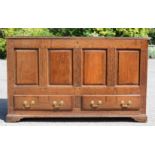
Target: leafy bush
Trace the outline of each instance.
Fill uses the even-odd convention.
[[[116,36],[117,37],[147,37],[149,32],[149,29],[147,28],[67,28],[69,29],[65,28],[60,28],[52,29],[54,28],[49,28],[49,31],[53,33],[53,35],[58,36],[99,36],[112,37]]]
[[[0,38],[0,58],[4,59],[5,57],[6,59],[6,48],[5,50],[6,44],[6,40],[2,38]]]
[[[148,34],[151,39],[150,42],[150,44],[155,44],[155,28],[151,28],[153,29],[150,29],[149,34]]]
[[[149,46],[148,50],[149,52],[149,58],[155,58],[155,46]]]
[[[47,28],[4,28],[6,29],[2,29],[4,37],[19,36],[50,36],[52,35]]]
[[[110,36],[114,37],[112,36],[119,37],[147,37],[148,35],[149,29],[145,28],[109,28],[111,29],[103,28],[97,28],[96,31],[97,34],[99,34],[99,36]]]

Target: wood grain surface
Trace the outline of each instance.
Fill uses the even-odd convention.
[[[92,38],[77,37],[63,38],[27,38],[25,37],[21,38],[7,38],[8,81],[8,110],[7,121],[13,122],[18,121],[23,118],[40,117],[46,118],[49,117],[131,117],[137,121],[144,122],[147,120],[146,113],[146,97],[147,75],[147,52],[148,40],[139,38]]]

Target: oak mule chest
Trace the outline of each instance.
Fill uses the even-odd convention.
[[[148,38],[113,38],[95,37],[91,38],[83,37],[45,38],[21,37],[13,37],[11,38],[7,38],[7,52],[8,74],[8,107],[7,122],[14,122],[19,121],[24,118],[29,118],[78,117],[130,117],[136,121],[143,122],[147,121],[146,112],[146,94],[147,72],[147,58]]]

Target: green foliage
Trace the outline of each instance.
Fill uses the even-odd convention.
[[[116,33],[117,35],[115,36],[119,36],[122,35],[120,36],[131,37],[147,37],[148,35],[149,29],[143,28],[127,28],[129,29],[125,28],[127,29],[116,29]]]
[[[6,40],[2,38],[0,38],[0,58],[4,59],[6,56],[6,48],[5,50],[6,44]]]
[[[49,31],[55,36],[92,36],[94,31],[94,29],[92,28],[49,28]]]
[[[14,36],[95,36],[114,37],[145,37],[149,36],[152,38],[151,43],[154,43],[155,45],[155,29],[141,28],[1,28],[0,31],[0,58],[5,58],[6,56],[6,49],[5,51],[6,42],[5,38],[7,37]]]
[[[155,58],[155,46],[149,46],[148,50],[149,52],[149,58]]]
[[[52,35],[47,28],[5,28],[7,29],[3,29],[5,37],[16,36],[50,36]]]
[[[143,28],[109,28],[111,29],[103,28],[97,28],[96,30],[99,35],[99,36],[103,36],[114,37],[112,36],[119,37],[147,37],[148,35],[149,29]]]
[[[150,44],[155,44],[155,28],[151,28],[153,29],[150,29],[149,34],[148,34],[151,39],[150,42]]]
[[[54,36],[97,36],[114,37],[147,37],[149,32],[149,29],[145,28],[75,28],[77,29],[71,28],[64,28],[60,29],[62,28],[51,29],[50,27],[49,31],[52,32]]]

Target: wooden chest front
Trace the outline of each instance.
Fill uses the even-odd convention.
[[[147,39],[137,38],[84,38],[80,37],[66,38],[14,38],[7,38],[7,50],[8,72],[8,110],[7,121],[18,121],[23,118],[29,118],[33,117],[38,118],[43,117],[131,117],[137,121],[146,121],[146,93],[147,71],[147,49],[148,43]]]

